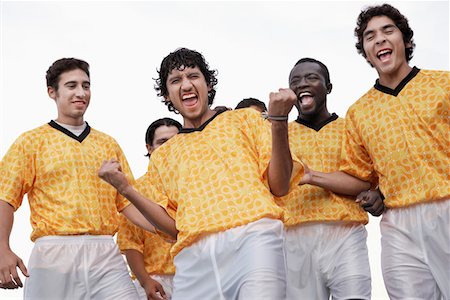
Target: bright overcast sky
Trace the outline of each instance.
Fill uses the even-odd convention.
[[[170,52],[180,47],[187,47],[203,53],[212,68],[217,69],[219,81],[215,104],[233,107],[243,98],[254,97],[268,103],[268,93],[287,86],[288,73],[297,60],[303,57],[313,57],[328,65],[334,89],[328,98],[329,110],[343,117],[348,107],[373,85],[378,75],[355,50],[353,32],[357,16],[363,7],[384,2],[353,1],[340,2],[336,1],[242,2],[139,1],[107,2],[38,2],[1,1],[0,156],[2,157],[19,134],[56,118],[56,106],[46,93],[45,72],[55,60],[64,57],[76,57],[89,61],[91,68],[91,103],[85,118],[91,126],[114,136],[124,150],[135,176],[139,177],[145,172],[147,164],[144,136],[147,126],[155,119],[168,116],[181,121],[180,116],[169,112],[156,96],[153,86],[161,60]],[[417,47],[411,64],[420,68],[449,70],[449,1],[391,1],[410,21]],[[28,204],[23,205],[17,212],[11,242],[14,251],[27,262],[31,248]],[[373,299],[387,299],[380,272],[378,219],[370,219],[368,240],[373,278]],[[0,291],[0,299],[21,299],[21,291]]]

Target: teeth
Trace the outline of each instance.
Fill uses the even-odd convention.
[[[303,92],[299,94],[299,98],[300,98],[304,96],[309,96],[313,95],[309,92]]]
[[[183,95],[182,98],[184,100],[190,98],[195,97],[195,94],[185,94],[187,95]]]
[[[383,54],[391,53],[391,50],[383,50],[379,52],[378,51],[378,56],[385,55]]]

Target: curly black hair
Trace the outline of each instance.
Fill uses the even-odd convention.
[[[357,37],[358,41],[355,45],[358,53],[362,55],[366,58],[366,54],[363,48],[363,34],[367,27],[368,22],[374,17],[379,16],[385,16],[391,19],[400,30],[403,36],[403,40],[405,44],[405,51],[407,62],[409,62],[413,56],[413,52],[416,45],[413,41],[413,31],[410,27],[408,23],[408,19],[404,15],[400,13],[398,9],[388,4],[384,4],[382,5],[369,7],[364,10],[362,10],[357,19],[357,25],[354,31],[355,37]],[[406,47],[407,43],[411,45],[410,47]]]
[[[154,79],[156,83],[154,87],[159,97],[163,97],[162,102],[168,106],[169,111],[179,113],[172,104],[171,101],[165,98],[168,94],[167,86],[166,82],[170,72],[175,69],[180,70],[184,69],[186,67],[198,67],[204,76],[207,84],[210,89],[208,93],[208,104],[212,105],[216,92],[214,87],[218,82],[217,77],[217,70],[210,70],[208,64],[202,54],[196,51],[185,48],[179,48],[165,57],[161,63],[160,71],[158,71],[159,78]]]
[[[46,77],[47,87],[51,87],[58,91],[58,85],[60,76],[62,73],[78,69],[80,69],[86,73],[89,78],[90,76],[89,67],[88,63],[82,60],[74,58],[61,58],[53,63],[49,68],[46,73]]]

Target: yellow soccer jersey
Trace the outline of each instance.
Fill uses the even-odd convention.
[[[293,191],[283,198],[277,198],[277,203],[285,209],[285,226],[291,226],[306,222],[319,221],[348,221],[364,223],[368,223],[368,218],[367,213],[362,210],[352,197],[345,197],[336,195],[319,187],[308,185],[296,186]],[[299,119],[296,121],[289,123],[289,139],[291,152],[300,157],[305,164],[312,169],[323,172],[332,172],[338,170],[341,152],[342,138],[344,126],[344,120],[333,114],[330,118],[319,127],[313,128],[303,120]]]
[[[170,254],[170,250],[173,244],[165,241],[159,235],[148,232],[138,227],[125,218],[121,218],[123,219],[119,228],[118,236],[117,240],[119,247],[122,252],[126,250],[133,249],[138,251],[144,255],[144,263],[147,273],[152,274],[164,274],[171,275],[175,273],[175,267],[173,264],[173,260]],[[145,197],[150,198],[148,176],[143,176],[136,180],[135,189]]]
[[[114,235],[118,229],[119,221],[119,212],[130,203],[111,186],[99,178],[97,172],[104,160],[114,158],[120,162],[123,170],[132,181],[132,176],[127,162],[121,149],[114,139],[87,126],[83,133],[78,137],[55,122],[51,122],[21,135],[10,148],[3,158],[0,170],[0,198],[11,204],[15,210],[21,205],[24,195],[27,194],[31,215],[30,219],[33,231],[30,237],[33,241],[37,238],[50,235],[71,235],[82,234],[105,235]]]
[[[271,153],[271,131],[269,122],[263,120],[260,114],[251,108],[232,111],[227,111],[217,114],[198,129],[183,129],[174,137],[153,152],[149,163],[149,172],[152,182],[153,200],[158,201],[176,221],[179,232],[177,240],[172,249],[173,257],[185,247],[190,245],[206,234],[222,231],[249,223],[265,217],[282,219],[283,211],[275,202],[266,183],[265,176]],[[299,181],[303,173],[302,165],[295,160],[292,183]]]
[[[386,198],[384,203],[389,207],[403,207],[417,203],[448,198],[450,194],[450,174],[449,170],[450,162],[449,140],[450,124],[449,114],[450,102],[450,73],[445,71],[432,71],[413,68],[409,75],[403,80],[395,90],[382,86],[378,83],[359,100],[349,108],[346,119],[346,130],[343,143],[341,170],[364,180],[375,182],[378,177],[380,189]]]

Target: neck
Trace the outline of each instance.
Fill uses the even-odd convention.
[[[184,118],[184,121],[183,128],[198,128],[202,125],[212,117],[214,116],[216,112],[208,108],[202,115],[197,118],[193,119],[190,119]]]
[[[311,115],[299,114],[299,117],[314,126],[321,124],[329,118],[330,118],[331,114],[326,109],[321,112],[316,114]]]
[[[72,126],[80,126],[84,124],[84,119],[82,118],[73,119],[69,118],[70,119],[66,118],[57,117],[59,118],[55,119],[56,122]]]
[[[383,74],[379,72],[379,83],[382,85],[391,89],[395,89],[406,76],[411,72],[412,68],[408,64],[404,64],[397,70],[395,72]]]

